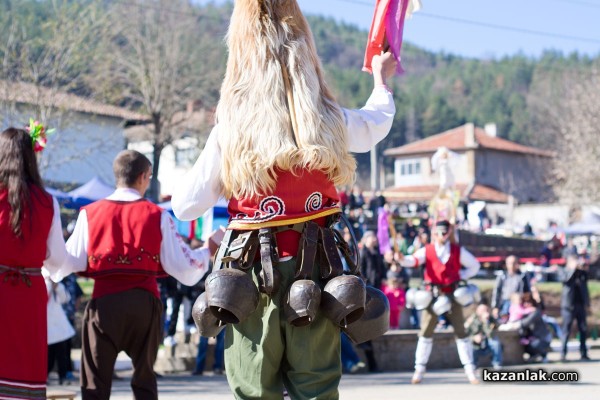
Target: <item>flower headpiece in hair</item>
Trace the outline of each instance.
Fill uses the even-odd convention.
[[[32,144],[34,148],[34,152],[41,152],[46,146],[47,140],[47,136],[55,131],[55,129],[46,130],[46,128],[38,121],[34,121],[31,117],[29,124],[26,128],[32,140]]]

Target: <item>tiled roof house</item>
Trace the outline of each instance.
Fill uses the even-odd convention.
[[[385,150],[384,155],[394,158],[394,187],[385,189],[384,194],[388,199],[400,202],[425,202],[430,200],[439,188],[439,176],[431,169],[431,156],[441,147],[446,147],[459,155],[458,159],[453,168],[457,188],[460,192],[462,201],[474,201],[478,200],[496,203],[507,203],[511,194],[518,202],[525,203],[545,201],[551,197],[551,190],[547,184],[545,170],[552,156],[552,152],[519,144],[496,136],[495,124],[490,124],[484,129],[475,126],[471,122],[458,127],[400,147]]]

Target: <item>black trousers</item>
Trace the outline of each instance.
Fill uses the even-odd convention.
[[[59,379],[61,383],[65,378],[68,371],[69,371],[70,357],[69,350],[70,352],[70,339],[60,342],[48,345],[48,374],[54,367],[55,363],[57,364],[57,368]]]
[[[587,336],[587,330],[586,311],[584,305],[576,305],[571,309],[561,308],[561,315],[563,320],[561,336],[562,346],[562,354],[566,355],[567,351],[567,345],[570,335],[572,323],[576,320],[579,333],[580,345],[580,353],[582,357],[587,356],[586,340]]]
[[[109,400],[111,392],[114,365],[119,352],[124,351],[132,360],[134,370],[131,382],[134,400],[154,400],[158,398],[156,377],[153,368],[162,334],[160,321],[162,310],[162,303],[152,293],[141,289],[132,289],[123,292],[107,295],[90,301],[84,313],[82,332],[82,364],[81,375],[82,399]]]

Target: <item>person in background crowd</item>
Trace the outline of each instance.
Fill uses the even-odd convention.
[[[177,343],[175,336],[179,317],[180,309],[185,299],[188,299],[192,305],[198,295],[194,287],[185,285],[177,281],[175,291],[172,298],[172,307],[167,331],[167,335],[163,341],[164,345],[172,347],[176,345]],[[191,314],[189,315],[184,315],[184,319],[185,333],[189,335],[189,327],[194,324]]]
[[[409,243],[413,243],[417,235],[417,229],[414,225],[413,220],[412,218],[408,218],[405,223],[404,228],[404,232],[403,234],[408,244]]]
[[[561,342],[562,346],[561,351],[561,360],[565,362],[567,354],[567,346],[570,335],[572,323],[576,320],[580,344],[580,355],[582,360],[590,360],[587,350],[586,342],[588,331],[586,316],[591,313],[590,304],[590,297],[588,287],[588,265],[585,259],[578,257],[571,253],[567,258],[567,262],[565,267],[560,274],[562,283],[561,310],[561,314],[563,322]]]
[[[45,140],[40,134],[40,124],[36,124],[28,129],[9,128],[0,133],[0,268],[0,398],[14,398],[16,393],[20,399],[45,399],[48,362],[47,311],[48,294],[42,273],[42,265],[51,272],[72,261],[65,250],[58,201],[45,191],[39,171],[35,151],[43,149],[39,142]]]
[[[390,208],[388,204],[384,204],[384,206],[377,209],[377,238],[380,252],[382,255],[389,251],[393,250],[393,236],[390,231],[391,213]]]
[[[62,283],[56,283],[52,282],[48,274],[44,274],[46,286],[48,294],[48,302],[47,306],[48,320],[47,332],[48,336],[48,374],[51,372],[56,362],[59,381],[59,385],[71,382],[67,377],[70,361],[70,339],[75,335],[75,331],[62,307],[65,304],[70,300],[70,296],[65,287]]]
[[[429,234],[428,234],[421,228],[419,228],[419,233],[418,235],[415,239],[413,243],[408,249],[408,251],[409,255],[413,254],[430,243],[430,239]]]
[[[61,305],[66,315],[71,326],[76,327],[76,313],[80,304],[80,300],[83,295],[83,292],[77,281],[77,278],[75,274],[71,274],[63,279],[62,282],[69,296],[69,300],[65,303]],[[67,341],[68,368],[67,369],[66,378],[70,380],[74,379],[73,373],[74,367],[71,357],[72,343],[72,338]]]
[[[552,241],[548,241],[542,249],[540,253],[541,258],[540,263],[541,261],[541,266],[545,268],[549,268],[550,266],[551,261],[553,257],[553,253],[555,246],[554,242]]]
[[[360,360],[359,356],[356,353],[352,344],[352,343],[345,333],[341,332],[341,353],[342,367],[344,371],[349,373],[354,374],[366,368],[366,364]]]
[[[408,255],[408,243],[406,239],[403,234],[399,231],[396,231],[396,234],[394,240],[395,241],[394,248],[399,252],[403,254],[404,255]]]
[[[349,209],[352,210],[358,209],[362,209],[365,204],[364,195],[363,197],[362,191],[358,185],[354,185],[353,188],[352,192],[349,198]]]
[[[384,293],[388,299],[390,306],[390,329],[399,329],[400,317],[402,311],[406,303],[404,284],[401,280],[393,276],[386,280],[386,284],[383,290]]]
[[[382,281],[385,277],[387,272],[384,265],[383,257],[380,253],[376,236],[373,231],[366,231],[362,239],[363,246],[360,255],[360,270],[362,275],[368,284],[378,289],[381,288]]]
[[[533,298],[531,294],[526,292],[520,295],[516,293],[513,296],[513,301],[510,308],[509,315],[509,322],[502,328],[507,329],[519,329],[520,342],[524,347],[527,354],[533,359],[539,358],[544,363],[548,362],[547,355],[550,349],[550,345],[552,338],[552,334],[548,328],[538,304]]]
[[[493,289],[491,305],[493,318],[503,318],[507,320],[511,303],[511,298],[514,293],[520,294],[531,291],[529,280],[526,275],[521,274],[519,259],[513,255],[509,255],[505,261],[505,270],[497,276]]]
[[[502,365],[502,345],[496,334],[498,323],[491,313],[489,307],[485,304],[479,304],[476,309],[475,313],[470,316],[466,323],[466,329],[473,343],[474,352],[473,357],[476,367],[480,357],[489,354],[492,358],[492,368],[499,369]]]
[[[347,187],[345,187],[340,190],[338,190],[338,194],[340,201],[340,207],[346,212],[348,211],[350,199],[351,194],[350,193]]]

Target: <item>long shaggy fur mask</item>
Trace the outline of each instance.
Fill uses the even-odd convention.
[[[268,194],[274,189],[276,181],[276,169],[294,171],[299,168],[323,171],[337,186],[353,182],[356,165],[354,158],[347,151],[346,129],[343,112],[326,85],[310,28],[295,0],[236,0],[227,37],[229,52],[227,67],[217,111],[217,121],[219,125],[219,142],[222,153],[222,181],[225,197],[253,197]],[[290,112],[286,99],[286,89],[282,72],[282,63],[289,73],[295,110],[297,146],[294,141]]]

